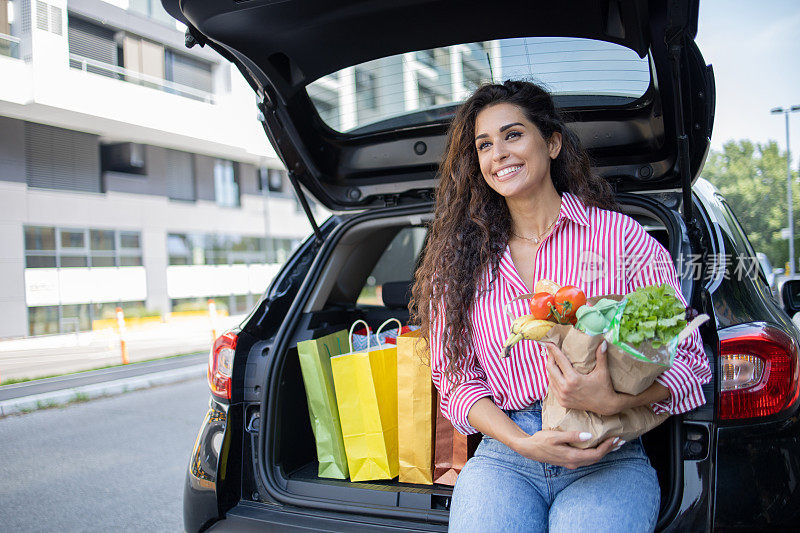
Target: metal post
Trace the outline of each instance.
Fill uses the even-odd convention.
[[[787,149],[787,194],[788,212],[789,234],[789,247],[790,275],[794,277],[795,273],[794,237],[793,220],[793,205],[792,190],[791,167],[789,117],[790,110],[788,108],[785,112],[786,143]]]
[[[785,114],[786,143],[787,165],[787,197],[788,219],[789,247],[789,275],[794,276],[796,272],[796,268],[794,250],[793,204],[792,187],[791,157],[789,115],[790,113],[800,111],[800,104],[786,108],[778,107],[771,109],[772,114]]]

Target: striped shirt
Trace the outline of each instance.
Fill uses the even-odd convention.
[[[504,306],[515,297],[529,292],[513,264],[509,249],[505,248],[496,278],[490,285],[491,269],[487,267],[482,277],[486,291],[477,291],[470,314],[472,342],[462,363],[463,373],[455,390],[443,374],[447,364],[440,338],[445,327],[442,307],[432,325],[430,337],[432,377],[440,397],[440,409],[460,433],[467,434],[478,432],[469,424],[467,415],[475,402],[488,395],[501,410],[519,410],[544,397],[547,391],[546,350],[538,342],[523,340],[516,344],[506,359],[499,358],[502,346],[509,333],[511,321],[504,312]],[[675,288],[678,298],[685,304],[671,257],[665,248],[646,232],[642,226],[627,215],[584,205],[577,196],[564,192],[559,214],[553,230],[541,243],[535,257],[534,280],[549,279],[560,285],[576,285],[590,297],[612,294],[626,294],[641,286],[667,283]],[[699,331],[695,332],[679,344],[672,366],[655,380],[670,390],[670,398],[652,405],[654,412],[682,413],[702,405],[705,401],[701,386],[712,378],[709,364],[702,347]],[[515,317],[530,313],[527,300],[523,299],[508,306]]]

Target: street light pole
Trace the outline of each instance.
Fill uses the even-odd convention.
[[[791,162],[790,141],[789,114],[795,112],[800,111],[800,104],[786,108],[778,107],[771,109],[771,114],[784,114],[785,119],[787,157],[787,196],[788,218],[789,240],[789,275],[793,276],[795,272],[794,245],[793,212],[792,182],[791,177]]]

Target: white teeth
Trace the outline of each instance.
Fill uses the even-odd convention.
[[[508,167],[497,172],[497,177],[502,177],[515,171],[521,168],[521,165],[519,166]]]

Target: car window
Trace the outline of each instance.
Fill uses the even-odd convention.
[[[625,105],[642,96],[650,85],[651,75],[648,57],[640,58],[634,51],[617,44],[582,38],[533,37],[476,42],[406,53],[374,60],[340,70],[317,80],[307,86],[307,91],[321,118],[332,128],[342,132],[364,133],[440,120],[451,113],[454,105],[461,102],[480,85],[492,81],[498,82],[508,79],[528,79],[543,83],[561,103],[570,108],[595,105]]]
[[[411,282],[413,279],[418,257],[424,245],[427,229],[423,227],[409,227],[401,230],[390,243],[374,267],[363,288],[357,301],[357,305],[383,305],[381,289],[383,285],[390,282]]]
[[[747,234],[735,214],[732,208],[724,198],[718,195],[717,197],[723,209],[724,220],[728,226],[729,232],[736,246],[736,257],[733,256],[724,258],[728,265],[728,269],[731,269],[730,275],[736,276],[738,272],[752,274],[757,274],[764,282],[768,284],[766,275],[754,249],[747,238]],[[718,261],[724,260],[718,257]]]

